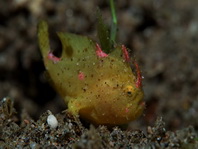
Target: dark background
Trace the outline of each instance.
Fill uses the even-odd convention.
[[[162,116],[168,130],[175,130],[183,128],[192,124],[197,131],[198,129],[198,64],[198,0],[174,0],[170,1],[164,0],[117,0],[116,3],[119,29],[118,36],[118,42],[124,44],[131,49],[131,54],[136,57],[140,65],[144,78],[143,82],[145,94],[146,108],[142,117],[138,120],[131,123],[130,128],[144,128],[148,125],[152,125],[158,116]],[[37,37],[37,24],[39,20],[43,19],[47,20],[50,26],[51,36],[51,44],[52,48],[56,49],[60,46],[56,39],[55,31],[65,31],[89,36],[97,41],[96,34],[96,7],[100,8],[106,23],[110,25],[111,17],[108,1],[102,0],[31,0],[0,0],[0,99],[7,96],[11,97],[15,102],[15,107],[19,115],[24,108],[35,120],[44,112],[49,109],[55,113],[61,112],[66,106],[50,85],[44,75],[44,67],[38,46]]]

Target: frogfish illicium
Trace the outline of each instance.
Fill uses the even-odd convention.
[[[41,21],[38,26],[38,36],[40,48],[43,58],[46,70],[49,75],[54,87],[59,93],[67,104],[69,112],[76,116],[78,115],[82,118],[94,124],[117,125],[125,124],[133,120],[134,120],[142,114],[144,108],[142,84],[141,83],[141,76],[139,68],[136,62],[134,62],[135,70],[133,71],[131,67],[131,61],[125,46],[121,45],[117,45],[110,53],[105,53],[96,42],[84,36],[62,32],[58,32],[57,34],[62,44],[62,52],[60,57],[55,56],[52,52],[53,51],[50,47],[48,32],[48,26],[45,21]]]

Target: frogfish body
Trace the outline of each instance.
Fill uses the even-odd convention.
[[[68,110],[74,115],[78,115],[84,119],[96,124],[113,125],[118,125],[127,123],[135,119],[140,116],[144,109],[143,94],[141,83],[141,75],[137,64],[135,62],[136,71],[136,75],[132,70],[127,50],[124,46],[118,46],[113,49],[112,52],[107,54],[103,52],[99,45],[87,37],[68,33],[59,32],[57,34],[62,44],[62,52],[61,57],[54,56],[50,47],[48,32],[48,26],[46,22],[43,21],[38,24],[38,35],[40,48],[46,69],[53,83],[53,85],[62,97],[68,106]]]

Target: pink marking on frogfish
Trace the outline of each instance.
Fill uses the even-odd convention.
[[[122,50],[124,55],[125,61],[129,62],[130,60],[130,59],[127,49],[123,44],[122,46]]]
[[[79,72],[78,77],[79,80],[84,80],[85,76],[83,72]]]
[[[100,58],[107,57],[109,55],[104,52],[102,50],[99,45],[99,44],[96,43],[96,47],[97,51],[96,49],[96,55]]]
[[[60,61],[60,58],[56,57],[52,52],[49,52],[48,55],[48,59],[52,60],[55,64],[56,63]]]
[[[129,112],[129,108],[125,108],[125,112],[128,113]]]
[[[138,88],[142,87],[142,77],[141,72],[139,66],[135,60],[134,63],[134,64],[136,68],[137,77],[136,84],[137,89]]]

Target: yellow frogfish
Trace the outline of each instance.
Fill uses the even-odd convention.
[[[118,45],[108,54],[103,51],[98,44],[87,37],[69,33],[59,32],[57,33],[62,45],[62,52],[60,57],[55,56],[50,48],[48,33],[48,26],[45,21],[41,21],[38,26],[38,37],[40,49],[44,60],[45,67],[55,88],[64,99],[68,107],[68,111],[74,115],[82,118],[94,124],[98,125],[102,124],[107,125],[118,125],[125,124],[135,119],[141,115],[145,106],[144,102],[142,100],[144,95],[143,93],[141,81],[142,77],[138,66],[136,62],[133,63],[136,69],[135,74],[132,70],[131,65],[131,61],[126,48],[124,45]]]

